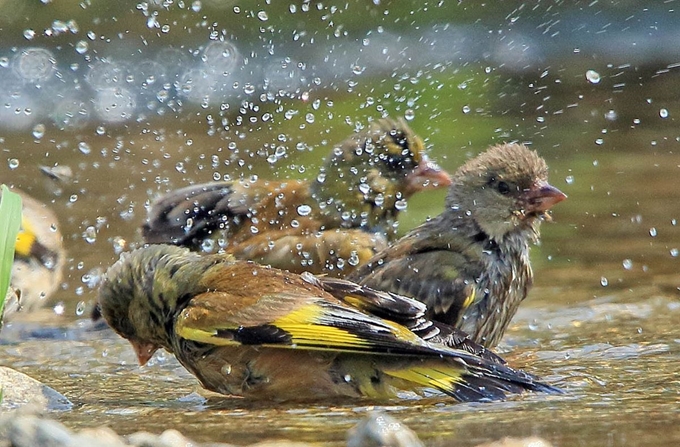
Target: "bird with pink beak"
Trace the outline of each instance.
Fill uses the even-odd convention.
[[[428,317],[466,331],[472,340],[489,348],[497,345],[532,284],[533,276],[529,258],[530,244],[538,241],[540,221],[550,219],[548,211],[556,204],[566,199],[566,195],[548,183],[548,166],[542,157],[522,144],[500,144],[492,147],[460,167],[452,177],[444,212],[422,224],[381,252],[349,276],[350,280],[377,289],[412,297],[428,305]]]

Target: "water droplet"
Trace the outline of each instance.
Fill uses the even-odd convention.
[[[653,227],[649,229],[649,235],[652,237],[656,237],[657,235],[657,229],[654,227]]]
[[[78,195],[76,194],[72,194],[69,198],[69,202],[71,203],[75,203],[78,199]]]
[[[356,266],[360,263],[360,259],[356,251],[352,251],[350,257],[347,262],[352,266]]]
[[[49,50],[42,48],[26,48],[19,53],[13,62],[13,67],[16,74],[21,78],[30,82],[35,82],[44,81],[50,78],[56,70],[56,60],[53,54]]]
[[[207,238],[202,241],[201,246],[201,250],[206,253],[212,253],[216,248],[216,243],[213,239]]]
[[[86,305],[84,301],[79,301],[76,306],[75,312],[76,316],[81,316],[83,315],[85,311]]]
[[[659,116],[664,119],[668,117],[669,115],[669,113],[667,109],[663,108],[659,110]]]
[[[92,244],[96,241],[97,237],[97,233],[95,227],[93,226],[88,226],[82,234],[83,238],[87,243]]]
[[[415,113],[413,109],[407,109],[404,114],[404,118],[408,121],[412,121],[415,117]]]
[[[402,211],[406,209],[407,208],[407,204],[406,200],[402,200],[397,200],[394,205],[396,210]]]
[[[80,151],[82,153],[86,155],[91,153],[91,148],[88,143],[82,141],[78,143],[78,148]]]
[[[24,37],[28,40],[32,40],[35,36],[35,31],[31,29],[25,29],[23,33]]]
[[[597,71],[593,70],[587,70],[585,75],[588,82],[592,83],[593,84],[597,84],[599,83],[601,79],[600,75]]]
[[[374,204],[378,207],[382,207],[385,199],[383,194],[381,193],[377,195],[374,200]]]
[[[225,375],[230,375],[232,371],[232,365],[228,363],[225,363],[221,368],[221,373]]]
[[[191,8],[193,12],[200,12],[200,11],[202,8],[202,2],[198,0],[197,0],[193,2],[192,3]]]
[[[297,209],[297,213],[301,216],[307,216],[311,213],[312,209],[309,205],[303,204],[304,205],[300,205]]]
[[[566,183],[571,185],[572,184],[574,183],[574,177],[573,175],[569,175],[565,177],[565,179]]]
[[[670,255],[673,257],[678,257],[679,253],[680,255],[680,250],[677,248],[672,248],[670,251]]]
[[[469,105],[465,105],[462,107],[462,111],[465,115],[466,114],[470,113],[471,109]]]
[[[127,242],[123,237],[117,236],[115,238],[114,236],[112,243],[114,251],[115,254],[118,255],[123,252],[126,248],[127,246]]]
[[[605,141],[601,138],[599,138],[595,140],[595,144],[600,145],[602,145],[604,142]]]
[[[75,47],[75,51],[79,54],[84,54],[88,51],[89,47],[88,41],[82,40],[76,43]]]
[[[262,21],[266,21],[268,20],[268,16],[266,12],[264,11],[259,11],[257,14],[258,19]]]
[[[618,118],[618,114],[613,110],[609,110],[604,114],[604,118],[609,121],[614,121]]]
[[[45,125],[40,123],[41,124],[36,124],[33,128],[32,133],[35,139],[40,139],[44,136],[45,132]]]
[[[314,114],[310,113],[307,113],[305,117],[306,122],[311,124],[315,122],[315,118]]]
[[[250,232],[253,234],[257,234],[259,231],[259,229],[255,226],[251,226],[250,228]]]
[[[630,259],[624,259],[622,263],[623,267],[627,270],[631,270],[633,267],[633,261]]]
[[[600,282],[601,286],[606,287],[608,286],[608,279],[606,277],[602,276],[600,280]]]
[[[58,315],[63,315],[65,308],[65,306],[63,302],[58,302],[53,308],[54,313]]]

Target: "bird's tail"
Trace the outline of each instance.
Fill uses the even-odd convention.
[[[410,364],[385,365],[381,371],[386,376],[404,381],[413,385],[411,388],[436,390],[452,397],[461,402],[503,400],[507,394],[516,394],[528,390],[554,394],[562,393],[559,389],[541,382],[535,377],[520,370],[516,370],[497,363],[487,363],[471,366],[457,359],[451,359],[447,362],[442,362],[442,359],[432,359]]]

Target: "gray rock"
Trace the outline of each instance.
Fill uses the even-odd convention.
[[[521,438],[513,438],[507,437],[497,441],[481,444],[476,447],[552,447],[551,443],[543,439],[538,437],[532,436],[533,437]]]
[[[392,417],[380,412],[372,412],[348,432],[347,443],[347,447],[423,447],[422,443],[414,432],[404,425]]]
[[[70,447],[72,435],[68,429],[58,422],[31,415],[22,415],[14,412],[0,418],[0,438],[9,441],[9,445],[13,447]]]
[[[30,377],[24,374],[7,367],[0,367],[0,387],[3,391],[3,397],[0,409],[5,410],[9,410],[18,408],[28,404],[41,410],[45,410],[60,411],[72,409],[72,403],[64,396],[53,389]]]

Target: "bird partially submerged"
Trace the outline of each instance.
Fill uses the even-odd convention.
[[[182,365],[194,374],[206,389],[229,395],[274,400],[301,400],[346,397],[394,398],[406,394],[442,393],[460,401],[479,401],[503,399],[507,394],[530,390],[552,393],[558,390],[521,371],[510,368],[494,356],[483,356],[429,341],[435,333],[427,323],[422,304],[405,297],[371,290],[343,280],[302,276],[221,255],[200,255],[175,246],[158,245],[139,249],[124,255],[108,271],[100,289],[99,300],[102,315],[113,329],[132,344],[141,364],[145,364],[158,348],[163,348],[175,355]]]

